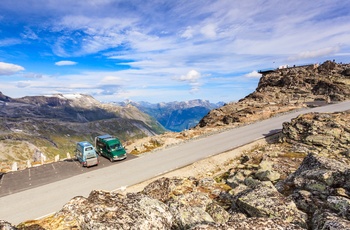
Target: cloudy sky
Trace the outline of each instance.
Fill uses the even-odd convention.
[[[223,101],[227,102],[239,100],[255,90],[259,80],[258,70],[277,67],[281,65],[296,65],[322,62],[335,59],[337,62],[350,63],[350,0],[319,0],[315,1],[295,0],[195,0],[57,0],[0,0],[0,91],[5,95],[16,98],[24,96],[80,93],[89,94],[101,101],[123,101],[127,99],[135,101],[164,102],[203,99],[213,102]]]

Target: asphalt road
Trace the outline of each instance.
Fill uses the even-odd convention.
[[[75,196],[88,196],[91,190],[106,190],[110,191],[133,185],[162,174],[190,164],[204,158],[224,152],[249,143],[278,131],[282,128],[282,123],[291,119],[302,113],[309,112],[329,112],[342,111],[350,109],[350,102],[342,102],[344,103],[333,104],[322,107],[304,110],[276,117],[260,122],[227,131],[199,139],[192,140],[180,145],[175,146],[138,157],[124,162],[77,175],[41,186],[4,196],[0,198],[0,220],[6,220],[13,224],[17,224],[26,220],[39,218],[43,216],[60,210],[65,203]]]
[[[110,162],[108,158],[103,157],[99,157],[99,165],[90,167],[82,167],[78,160],[71,159],[50,163],[35,167],[28,168],[23,170],[11,172],[4,174],[0,177],[0,197],[10,195],[22,191],[34,188],[43,185],[54,182],[74,176],[80,174],[94,171],[102,168],[111,166],[116,164],[120,164],[125,161],[131,160],[138,157],[134,155],[128,154],[126,159],[121,161]]]

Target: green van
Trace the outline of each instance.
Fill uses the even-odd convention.
[[[108,134],[107,134],[95,137],[95,147],[98,154],[103,156],[107,158],[112,162],[116,160],[122,160],[126,158],[127,156],[126,152],[119,139]]]

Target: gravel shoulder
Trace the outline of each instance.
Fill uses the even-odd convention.
[[[220,154],[201,160],[189,165],[158,176],[151,179],[135,185],[127,187],[123,192],[128,193],[135,193],[143,190],[144,187],[156,180],[163,177],[171,178],[174,177],[194,177],[199,178],[210,177],[214,177],[225,172],[234,167],[237,161],[241,155],[245,153],[258,146],[262,146],[267,144],[278,135],[274,135],[269,137],[258,140],[251,143]]]

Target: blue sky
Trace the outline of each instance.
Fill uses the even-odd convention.
[[[16,98],[25,96],[80,93],[89,94],[102,102],[126,100],[156,102],[182,101],[194,99],[204,99],[213,102],[223,101],[227,102],[239,100],[255,90],[259,80],[258,69],[275,68],[282,65],[294,65],[323,62],[329,60],[346,63],[350,63],[350,0],[319,0],[315,1],[295,0],[199,0],[193,1],[181,0],[9,0],[0,0],[0,90],[3,94]]]

